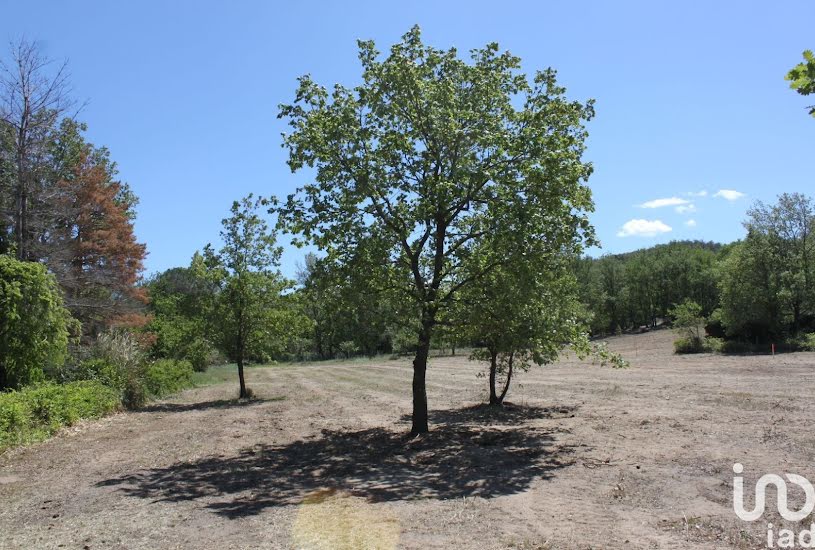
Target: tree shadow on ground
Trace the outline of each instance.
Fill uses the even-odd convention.
[[[156,403],[142,407],[135,412],[145,413],[162,412],[172,413],[214,409],[225,409],[255,406],[270,402],[283,400],[285,397],[275,397],[277,398],[244,400],[234,399],[226,399],[203,402],[191,403]]]
[[[382,428],[374,428],[355,431],[323,430],[321,436],[281,445],[260,445],[242,450],[237,456],[207,458],[191,463],[179,463],[166,468],[151,469],[101,482],[97,486],[112,486],[132,497],[171,502],[195,501],[219,515],[232,519],[258,514],[266,508],[301,503],[311,492],[338,490],[376,502],[433,498],[446,499],[477,496],[487,498],[523,492],[537,479],[549,479],[557,470],[573,463],[575,448],[557,443],[558,430],[531,426],[473,426],[451,423],[434,426],[430,433],[411,440],[404,433]],[[447,411],[450,416],[474,414]]]
[[[459,424],[492,425],[514,425],[538,419],[552,419],[574,417],[577,406],[558,406],[544,407],[514,404],[506,401],[503,406],[491,406],[487,404],[481,404],[455,409],[446,409],[431,411],[428,418],[432,424]],[[408,423],[411,419],[411,415],[404,415],[401,420]]]

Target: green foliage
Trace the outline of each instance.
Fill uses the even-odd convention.
[[[345,358],[349,358],[353,356],[358,353],[359,349],[355,342],[351,341],[347,341],[339,343],[339,349],[342,354]]]
[[[120,392],[124,391],[127,380],[127,374],[116,364],[107,359],[89,359],[82,362],[75,369],[71,371],[71,378],[76,381],[82,380],[95,381]]]
[[[70,331],[77,329],[76,324],[65,307],[54,277],[39,263],[21,262],[6,255],[0,255],[0,388],[18,388],[24,385],[43,380],[45,371],[60,368],[65,361]]]
[[[72,368],[64,369],[61,373],[61,379],[68,381],[90,380],[99,382],[116,391],[125,408],[135,409],[143,405],[148,397],[143,383],[145,365],[147,358],[139,343],[131,332],[124,330],[115,330],[100,334],[87,352],[89,357]]]
[[[0,393],[0,450],[13,446],[41,440],[55,433],[60,427],[73,425],[81,419],[96,418],[116,410],[119,406],[119,396],[115,390],[95,381],[82,381],[63,384],[49,383],[27,387],[22,390]]]
[[[189,361],[195,371],[201,372],[211,365],[217,364],[222,361],[222,357],[213,344],[206,338],[200,336],[191,339],[188,344],[180,355],[182,359]]]
[[[748,211],[748,219],[745,223],[748,233],[744,241],[732,247],[721,266],[721,318],[729,337],[764,342],[782,340],[809,328],[815,319],[815,237],[812,232],[815,225],[815,207],[811,198],[795,193],[779,195],[777,204],[768,205],[758,202]]]
[[[509,385],[507,381],[504,391],[499,395],[495,387],[496,375],[528,370],[531,366],[548,364],[556,360],[563,348],[586,340],[585,330],[579,319],[581,311],[574,279],[570,272],[567,258],[559,256],[556,251],[541,251],[525,261],[512,262],[510,267],[497,267],[479,281],[471,285],[460,294],[458,315],[464,317],[456,320],[462,326],[461,337],[477,344],[470,357],[489,362],[491,403],[502,402]]]
[[[146,366],[144,374],[144,386],[147,393],[152,397],[161,397],[169,394],[176,393],[192,385],[194,370],[190,362],[165,359],[161,359],[151,363]]]
[[[151,351],[152,355],[157,358],[183,359],[191,362],[196,371],[203,371],[208,366],[219,362],[221,358],[209,335],[209,315],[213,307],[218,286],[208,276],[202,255],[197,253],[193,256],[190,267],[184,268],[173,268],[155,276],[146,284],[151,299],[149,307],[152,314],[152,319],[147,328],[151,332],[156,335],[156,341]]]
[[[805,96],[815,93],[815,54],[810,50],[804,50],[803,55],[804,61],[798,64],[787,73],[785,79],[790,81],[790,88],[794,89],[800,94]],[[815,105],[808,107],[810,115],[815,116]]]
[[[670,309],[669,314],[673,319],[673,326],[681,331],[684,337],[694,342],[698,341],[701,342],[704,335],[704,328],[707,320],[702,313],[702,308],[699,304],[689,299],[686,300]]]
[[[591,347],[589,354],[591,357],[593,362],[599,362],[600,366],[610,365],[616,369],[624,369],[630,367],[630,362],[628,361],[618,352],[613,351],[609,349],[607,343],[603,342]],[[577,349],[578,354],[581,355],[586,352]]]
[[[809,333],[802,336],[800,344],[800,348],[804,351],[815,351],[815,333]]]
[[[396,356],[414,354],[417,346],[416,335],[417,330],[412,330],[409,328],[396,326],[390,328],[389,331],[388,336],[391,343],[392,351]]]
[[[259,207],[267,201],[255,201],[249,196],[233,203],[230,217],[223,220],[221,235],[223,246],[217,254],[208,244],[204,252],[208,276],[217,289],[209,315],[210,332],[216,344],[226,357],[238,363],[241,398],[247,397],[243,369],[245,361],[256,360],[263,362],[285,354],[294,340],[307,330],[309,322],[283,293],[291,287],[291,283],[282,277],[278,270],[282,249],[276,245],[276,235],[258,213]]]
[[[702,338],[690,335],[686,335],[674,341],[674,352],[677,354],[716,353],[726,353],[728,349],[736,349],[732,342],[726,341],[724,339],[715,337],[706,337]]]
[[[709,336],[704,339],[704,345],[707,352],[714,353],[723,353],[725,346],[725,340],[722,338]]]
[[[597,259],[583,258],[574,262],[573,269],[579,284],[580,299],[587,311],[592,333],[617,333],[618,326],[621,331],[655,324],[668,315],[671,307],[688,299],[700,304],[704,315],[710,314],[718,305],[719,297],[717,265],[722,246],[712,243],[691,241],[670,243],[619,255],[608,255]]]
[[[302,187],[277,210],[280,228],[297,235],[297,243],[311,242],[325,252],[327,261],[370,276],[372,292],[393,294],[403,304],[406,326],[417,325],[414,391],[414,434],[427,431],[426,397],[424,377],[429,349],[440,318],[448,316],[460,290],[479,281],[497,267],[525,258],[542,243],[565,254],[577,254],[594,239],[587,213],[594,208],[586,181],[593,168],[582,159],[587,134],[583,124],[594,116],[593,102],[568,101],[553,69],[536,72],[531,78],[520,72],[520,59],[492,44],[471,51],[469,60],[461,59],[455,49],[441,50],[423,44],[419,27],[414,27],[382,57],[372,41],[358,42],[363,83],[352,89],[337,84],[330,91],[307,76],[300,77],[294,103],[280,106],[280,116],[288,121],[291,131],[283,137],[292,171],[313,167],[314,182]],[[502,246],[482,246],[487,239],[500,240]]]
[[[192,385],[193,366],[189,361],[165,359],[150,362],[129,331],[101,333],[90,352],[90,357],[72,369],[64,371],[63,378],[70,381],[92,381],[97,382],[115,391],[124,407],[128,409],[138,409],[150,398],[155,398],[175,393]]]
[[[394,344],[389,334],[400,324],[398,301],[386,293],[373,291],[377,281],[372,281],[369,272],[365,270],[344,269],[342,265],[318,258],[315,254],[307,254],[298,274],[298,307],[311,321],[311,326],[303,335],[311,340],[313,353],[317,358],[326,359],[334,357],[341,352],[339,347],[342,342],[353,342],[361,353],[369,356],[392,351]],[[410,337],[415,341],[415,330]]]
[[[674,341],[674,350],[676,354],[689,354],[702,353],[706,351],[703,339],[695,336],[684,336]]]

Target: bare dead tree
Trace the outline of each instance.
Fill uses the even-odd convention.
[[[10,58],[8,62],[0,62],[0,121],[7,136],[8,147],[2,147],[2,154],[7,156],[5,164],[11,167],[11,176],[0,190],[2,201],[4,231],[11,234],[16,250],[17,257],[22,260],[32,260],[32,242],[36,237],[30,226],[32,215],[32,203],[36,201],[37,189],[41,184],[47,170],[43,161],[47,154],[48,137],[59,121],[74,104],[70,97],[70,87],[66,61],[58,65],[43,55],[36,43],[22,39],[10,45]]]

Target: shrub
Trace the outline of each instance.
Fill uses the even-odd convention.
[[[600,363],[600,366],[605,366],[609,364],[614,368],[627,368],[631,365],[622,355],[609,349],[606,342],[603,342],[594,346],[591,351],[592,361]]]
[[[153,397],[160,397],[168,394],[175,393],[192,385],[192,379],[194,371],[192,365],[189,361],[180,361],[168,359],[160,359],[148,365],[145,370],[144,375],[144,388],[149,395]]]
[[[798,348],[803,351],[815,351],[815,333],[809,333],[801,336],[798,344]]]
[[[96,381],[79,381],[65,384],[50,383],[27,387],[19,391],[0,393],[0,449],[44,439],[64,426],[69,426],[81,419],[97,418],[116,410],[120,405],[118,392]]]
[[[45,369],[58,368],[65,362],[70,330],[78,325],[63,304],[62,297],[53,275],[49,274],[43,265],[33,262],[21,262],[6,255],[0,255],[0,390],[7,388],[18,388],[34,382],[43,381]]]
[[[183,358],[189,361],[196,372],[202,372],[206,370],[208,366],[215,364],[221,359],[220,355],[216,348],[206,338],[198,337],[193,340],[186,348],[184,352]]]
[[[344,358],[349,358],[358,353],[359,349],[355,342],[351,341],[343,341],[338,346],[340,351]]]
[[[141,346],[133,334],[126,330],[115,330],[100,334],[97,338],[90,352],[92,358],[104,360],[116,366],[122,371],[131,370],[137,370],[144,361],[145,356]]]
[[[68,381],[92,380],[119,391],[123,391],[126,383],[126,379],[123,372],[113,363],[104,359],[89,359],[82,362],[75,368],[67,373]]]
[[[731,354],[751,353],[756,351],[756,346],[748,342],[737,340],[726,340],[723,344],[722,349],[722,353]]]
[[[125,330],[118,330],[100,334],[90,352],[92,359],[100,362],[96,364],[104,371],[112,373],[106,377],[111,381],[121,397],[122,404],[129,409],[134,409],[140,407],[146,402],[148,392],[144,383],[146,358],[141,346],[133,334]],[[101,367],[101,363],[107,363],[108,367]]]
[[[704,339],[704,346],[706,351],[713,353],[720,353],[723,351],[725,342],[723,338],[709,336]]]
[[[674,341],[674,352],[677,354],[685,354],[702,353],[706,351],[705,349],[704,342],[701,338],[695,337],[683,337]]]

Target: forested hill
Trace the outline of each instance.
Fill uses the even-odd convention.
[[[719,305],[717,264],[733,246],[709,241],[674,241],[625,253],[602,256],[598,258],[584,257],[576,262],[575,273],[580,290],[581,300],[587,309],[592,333],[613,333],[656,323],[659,318],[666,317],[673,306],[689,299],[701,305],[705,315],[711,314]]]

